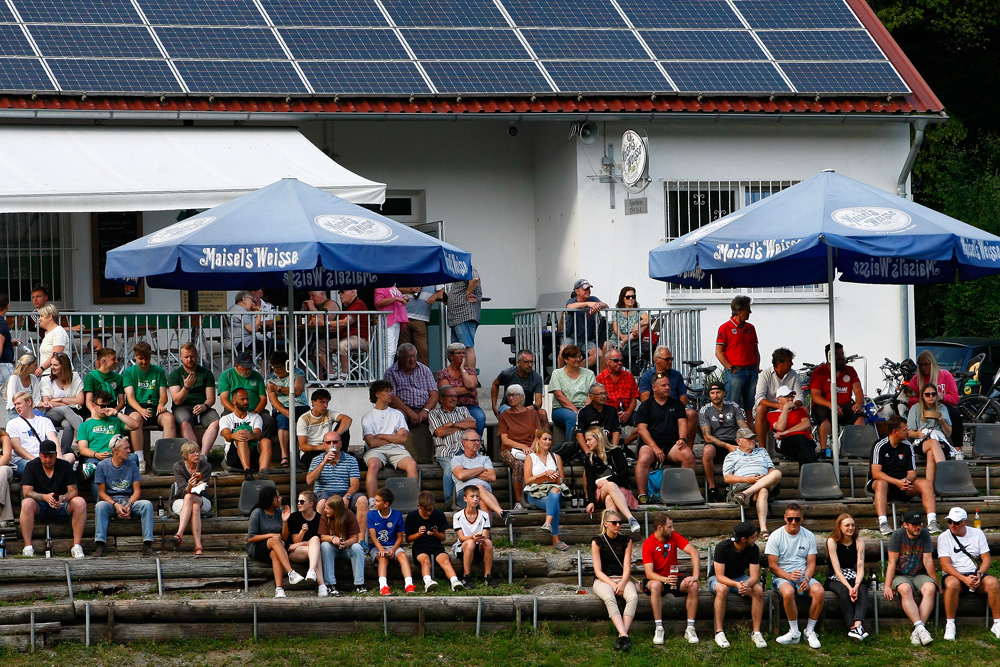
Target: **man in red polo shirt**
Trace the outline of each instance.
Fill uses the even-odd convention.
[[[800,465],[817,461],[816,445],[812,438],[810,420],[804,408],[797,404],[795,390],[783,385],[777,391],[778,409],[769,411],[767,417],[775,438],[777,451],[785,458],[799,461]]]
[[[605,359],[607,366],[596,376],[596,382],[604,385],[607,392],[607,404],[617,410],[620,424],[624,426],[629,425],[635,426],[634,413],[640,393],[634,377],[630,372],[624,370],[622,352],[612,347],[607,353]]]
[[[864,418],[864,397],[860,380],[854,368],[848,365],[843,347],[840,343],[836,343],[834,361],[836,372],[838,421],[840,426],[863,423]],[[819,429],[820,446],[824,451],[824,456],[830,456],[825,446],[832,430],[831,413],[830,347],[828,343],[825,347],[825,355],[828,361],[815,367],[810,377],[810,390],[812,402],[812,417],[820,424]]]
[[[751,311],[751,298],[744,295],[738,295],[731,302],[732,317],[719,327],[716,344],[716,357],[725,372],[725,381],[727,397],[743,407],[747,414],[751,414],[755,394],[760,361],[757,335],[754,326],[748,322]]]

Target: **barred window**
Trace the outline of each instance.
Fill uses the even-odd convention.
[[[63,242],[69,239],[68,228],[69,215],[55,213],[0,213],[0,237],[4,246],[0,250],[0,290],[7,293],[14,309],[29,307],[31,302],[30,296],[33,285],[42,284],[48,288],[52,302],[62,306],[67,299],[64,290],[64,282],[69,275],[67,257],[70,249],[63,247]]]

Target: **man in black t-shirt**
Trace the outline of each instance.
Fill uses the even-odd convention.
[[[641,442],[635,472],[640,504],[648,503],[647,486],[650,468],[657,467],[668,461],[693,470],[696,466],[693,451],[687,442],[687,430],[688,426],[684,403],[670,395],[670,381],[665,374],[653,380],[652,395],[640,405],[636,412],[637,430]]]
[[[450,580],[452,591],[462,590],[465,586],[458,577],[444,548],[443,543],[448,525],[444,513],[436,509],[434,495],[429,491],[422,491],[418,497],[418,509],[410,512],[406,517],[404,526],[407,541],[413,544],[412,549],[414,558],[420,565],[426,593],[433,591],[437,587],[437,583],[431,576],[432,559],[439,565]]]
[[[759,529],[750,522],[742,522],[736,525],[732,538],[722,541],[716,546],[712,574],[708,580],[708,589],[715,593],[714,609],[715,613],[715,641],[721,648],[729,648],[729,643],[723,631],[723,621],[725,613],[727,595],[731,592],[745,597],[750,595],[753,630],[752,639],[758,648],[767,647],[761,631],[763,604],[763,589],[760,583],[760,551],[756,544]]]
[[[589,428],[596,426],[604,430],[610,443],[614,446],[618,446],[621,433],[620,423],[617,410],[607,404],[608,393],[603,384],[593,383],[589,390],[590,403],[581,408],[578,413],[576,438],[581,448],[585,445],[584,435]]]
[[[933,534],[940,532],[936,517],[936,503],[932,484],[928,479],[917,479],[916,465],[913,449],[907,438],[908,430],[907,423],[900,415],[891,415],[887,421],[889,435],[875,444],[872,452],[867,490],[874,494],[874,501],[878,517],[880,532],[884,535],[891,535],[892,531],[887,520],[887,501],[908,501],[911,497],[920,496],[927,519],[929,532]]]
[[[27,463],[22,478],[22,499],[20,517],[20,524],[25,545],[21,554],[27,557],[33,557],[32,534],[36,516],[45,519],[57,517],[71,517],[74,541],[71,553],[74,559],[85,558],[81,543],[87,512],[86,502],[79,494],[71,463],[57,458],[56,443],[50,440],[43,440],[39,445],[39,456]]]

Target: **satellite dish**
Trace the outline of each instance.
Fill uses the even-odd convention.
[[[599,136],[599,132],[597,124],[591,120],[580,125],[579,133],[578,133],[581,143],[587,145],[591,145],[595,143]]]

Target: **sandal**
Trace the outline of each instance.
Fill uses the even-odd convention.
[[[194,550],[194,557],[198,557],[203,555],[203,548],[199,547]]]
[[[769,531],[764,530],[766,531],[761,531],[759,534],[759,538],[760,540],[765,541],[769,538],[770,534]]]
[[[280,463],[280,467],[283,468],[289,468],[290,466],[289,458],[286,457],[281,459]]]
[[[568,543],[564,542],[559,542],[558,544],[554,545],[553,546],[555,550],[562,552],[567,550],[570,548]]]
[[[175,534],[170,537],[171,545],[176,549],[180,548],[183,540],[182,536]]]

